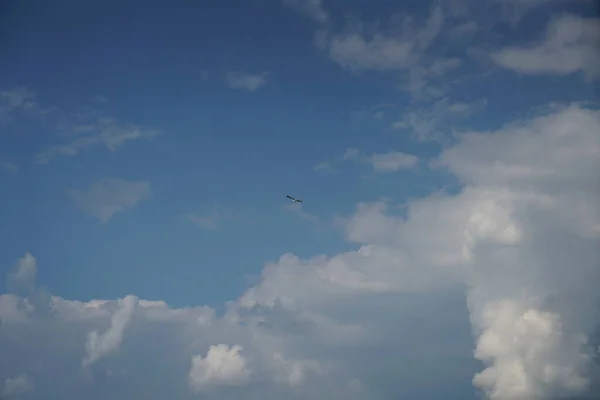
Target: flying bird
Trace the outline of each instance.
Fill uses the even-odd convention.
[[[286,195],[287,198],[291,200],[292,200],[293,203],[302,203],[302,200],[298,199],[295,198],[288,195]]]

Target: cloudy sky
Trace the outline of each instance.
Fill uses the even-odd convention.
[[[600,23],[592,0],[495,0],[393,1],[325,0],[72,2],[4,1],[0,17],[0,398],[4,399],[244,399],[387,400],[406,399],[517,400],[591,399],[600,394],[600,181]],[[289,203],[286,194],[304,199],[302,204]]]

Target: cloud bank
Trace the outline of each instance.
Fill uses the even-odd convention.
[[[26,387],[26,398],[105,398],[120,392],[121,398],[292,399],[386,399],[399,396],[436,398],[442,392],[468,397],[477,389],[493,400],[549,399],[591,396],[599,374],[594,338],[598,334],[600,309],[598,250],[600,235],[600,191],[596,176],[600,168],[600,111],[581,104],[548,107],[530,118],[514,121],[493,132],[465,132],[432,163],[432,167],[451,171],[464,186],[458,193],[436,193],[406,203],[406,216],[393,215],[386,203],[359,204],[355,213],[342,219],[345,236],[357,248],[340,254],[303,259],[289,253],[264,267],[260,281],[225,306],[223,314],[207,306],[174,308],[161,301],[142,300],[133,294],[117,300],[73,301],[49,294],[34,284],[37,268],[35,257],[27,253],[15,267],[15,281],[30,283],[27,291],[10,290],[0,296],[0,373],[5,390]],[[27,375],[26,386],[14,380]]]

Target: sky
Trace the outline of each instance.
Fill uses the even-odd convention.
[[[600,13],[592,0],[446,0],[442,1],[272,0],[81,2],[2,1],[0,12],[0,399],[292,399],[388,400],[405,398],[515,400],[593,399],[600,395],[600,116]],[[286,194],[304,200],[291,203]]]

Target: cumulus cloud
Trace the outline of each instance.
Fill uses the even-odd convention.
[[[104,178],[92,184],[88,190],[74,189],[69,190],[68,193],[81,209],[103,222],[107,222],[111,217],[117,213],[122,212],[135,206],[141,201],[150,199],[152,195],[150,184],[144,181],[126,181],[116,178]]]
[[[510,46],[491,53],[492,60],[501,67],[511,69],[522,74],[564,75],[579,72],[583,73],[586,79],[591,80],[597,79],[600,75],[600,20],[596,18],[584,18],[574,15],[566,14],[549,22],[544,38],[525,46]]]
[[[267,83],[266,77],[267,73],[254,74],[243,72],[231,71],[227,71],[226,76],[227,82],[230,88],[235,89],[244,89],[252,92],[259,89]]]
[[[200,392],[207,387],[225,385],[241,385],[247,382],[250,376],[251,372],[247,367],[247,362],[241,353],[243,349],[241,346],[229,346],[225,344],[219,344],[210,346],[205,357],[201,355],[197,355],[192,358],[192,365],[188,376],[190,385],[194,391]]]

